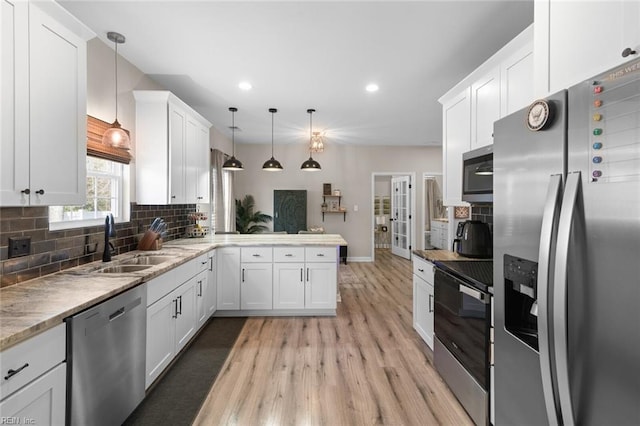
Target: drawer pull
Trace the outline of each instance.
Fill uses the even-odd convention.
[[[324,257],[324,254],[322,253],[318,253],[317,256],[320,257]]]
[[[288,253],[284,255],[286,256],[284,257],[293,257],[293,254]]]
[[[253,257],[260,257],[260,254],[252,254]]]
[[[15,370],[13,369],[9,369],[6,376],[3,378],[6,380],[10,379],[12,377],[20,372],[24,369],[30,365],[27,363],[26,362],[23,366]]]
[[[422,269],[418,268],[419,273],[420,272],[424,272],[424,269]]]

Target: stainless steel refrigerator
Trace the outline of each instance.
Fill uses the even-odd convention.
[[[496,425],[556,424],[563,425],[640,425],[640,60],[637,59],[533,104],[496,122],[494,130],[494,264],[495,365],[494,400]]]

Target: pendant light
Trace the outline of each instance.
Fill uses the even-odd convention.
[[[232,132],[232,157],[225,161],[223,165],[223,170],[231,171],[235,171],[244,170],[243,166],[241,162],[235,158],[235,140],[234,136],[236,127],[235,126],[235,113],[238,109],[234,107],[230,107],[229,110],[232,114],[232,124],[231,128]]]
[[[127,133],[121,126],[117,119],[118,107],[118,69],[117,65],[118,61],[118,44],[123,44],[125,41],[125,37],[117,32],[108,32],[107,36],[109,40],[114,42],[115,46],[115,120],[103,135],[102,142],[104,144],[116,148],[128,150],[131,148],[129,135]]]
[[[309,151],[310,155],[309,159],[302,163],[301,169],[305,171],[317,171],[321,170],[321,166],[317,161],[313,160],[311,153],[311,147],[313,134],[312,131],[312,115],[315,111],[315,109],[308,109],[306,113],[309,113],[310,119],[310,128]]]
[[[264,163],[262,169],[266,171],[282,171],[283,167],[279,161],[275,159],[273,155],[274,145],[274,115],[278,110],[274,108],[271,108],[268,110],[271,114],[272,121],[271,150],[271,158]]]

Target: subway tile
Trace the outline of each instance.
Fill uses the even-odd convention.
[[[54,263],[50,263],[41,267],[40,272],[41,276],[43,276],[60,271],[60,262],[56,262]]]
[[[39,277],[40,275],[40,269],[41,268],[37,267],[35,268],[27,269],[22,271],[18,271],[17,274],[17,280],[18,282],[22,282]]]
[[[3,273],[6,274],[19,271],[28,269],[29,265],[29,256],[24,256],[22,257],[14,258],[7,260],[3,262]]]
[[[33,242],[32,240],[31,249],[33,254],[35,254],[54,251],[56,247],[56,241],[54,240],[46,240],[44,241],[39,241]]]
[[[10,222],[10,230],[13,232],[18,231],[22,231],[35,229],[35,219],[31,218],[22,218],[18,219],[12,219]]]
[[[70,259],[69,252],[66,250],[59,250],[61,251],[56,251],[52,253],[51,254],[51,262],[53,262],[66,261]]]
[[[23,216],[23,208],[21,207],[6,207],[0,209],[0,220],[7,220],[24,217]]]
[[[50,254],[51,253],[47,252],[45,253],[37,254],[30,256],[29,257],[29,267],[33,268],[34,267],[41,266],[49,263],[50,261]]]
[[[16,273],[12,273],[8,274],[3,273],[0,279],[0,287],[3,288],[17,283],[17,275]]]
[[[25,207],[23,208],[22,217],[41,218],[46,218],[48,219],[49,214],[48,207],[46,206],[40,206],[36,207]]]
[[[35,226],[34,224],[35,229],[39,229],[48,230],[49,226],[49,219],[47,218],[35,218]]]
[[[42,229],[38,229],[34,230],[24,231],[24,236],[30,236],[32,244],[35,242],[45,240],[47,235],[47,231]]]

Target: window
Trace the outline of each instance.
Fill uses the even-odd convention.
[[[49,221],[51,229],[61,229],[90,226],[103,224],[107,214],[112,213],[117,222],[129,221],[128,187],[129,177],[129,166],[121,163],[95,157],[87,156],[87,174],[86,187],[87,195],[85,204],[81,206],[49,206]]]

